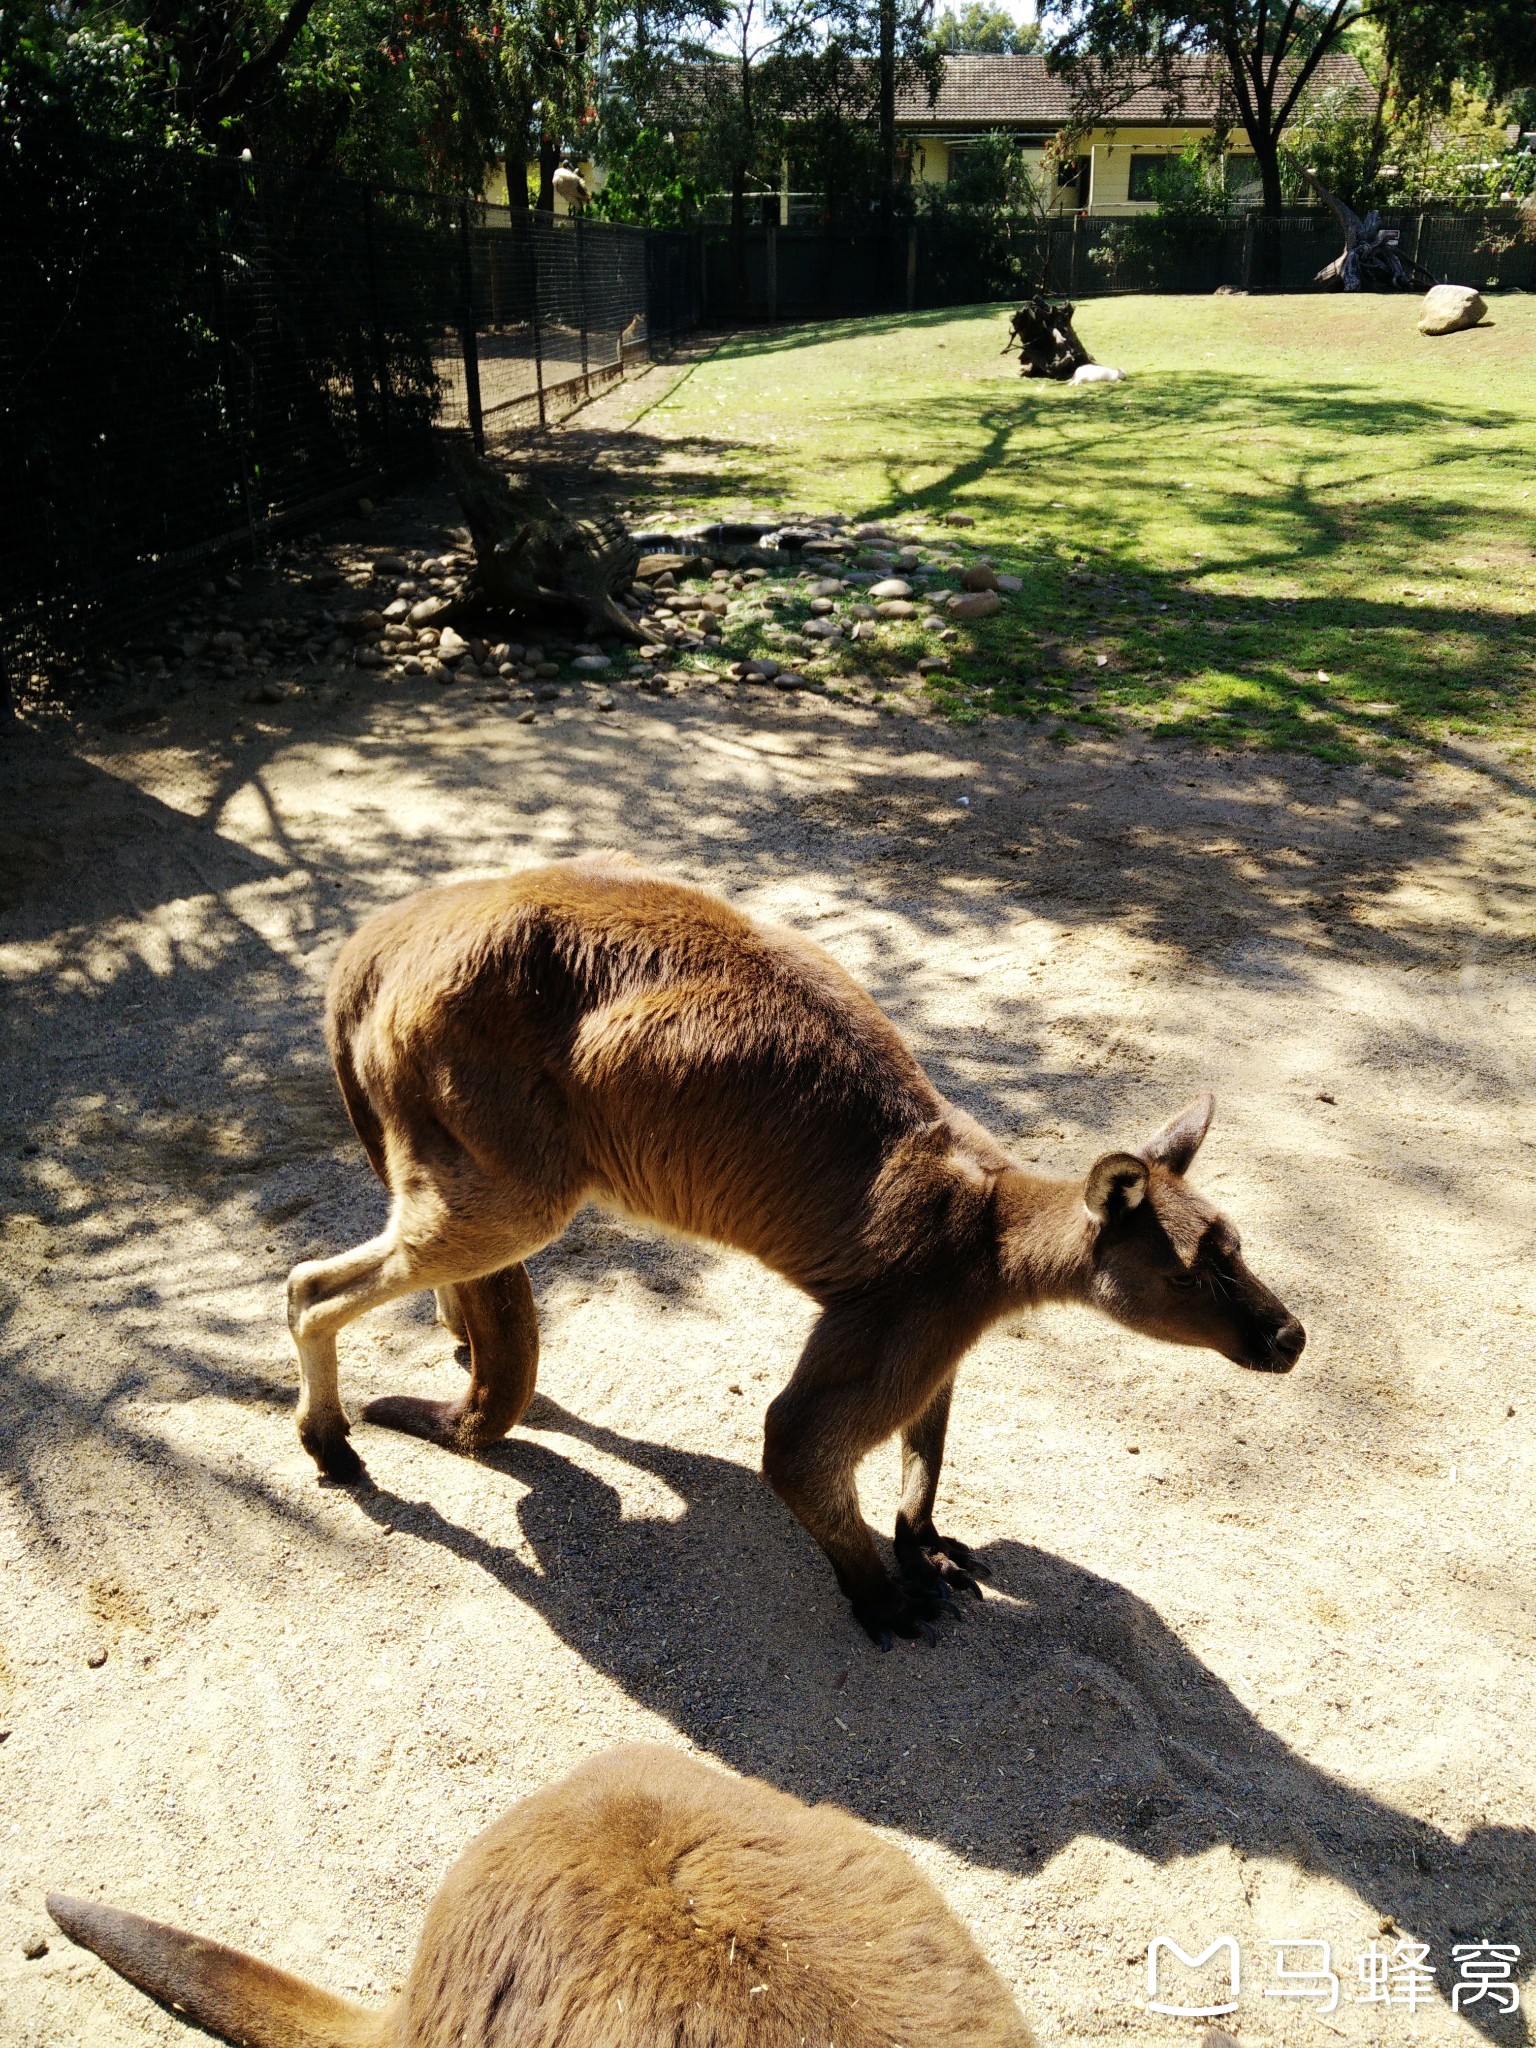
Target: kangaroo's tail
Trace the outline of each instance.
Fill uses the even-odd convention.
[[[50,1916],[71,1939],[96,1953],[117,1972],[164,2005],[238,2048],[386,2048],[389,2021],[386,2012],[371,2012],[231,1948],[112,1907],[54,1893],[46,1901]]]

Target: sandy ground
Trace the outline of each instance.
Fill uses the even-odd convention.
[[[424,1904],[459,1846],[514,1798],[620,1737],[659,1738],[860,1814],[905,1844],[972,1925],[1047,2041],[1193,2041],[1197,2024],[1148,2013],[1147,1943],[1242,1944],[1241,2042],[1523,2040],[1524,2021],[1449,2010],[1453,1943],[1536,1942],[1531,1209],[1536,1069],[1529,773],[1473,753],[1397,781],[1288,758],[1203,757],[1136,740],[1057,749],[1007,720],[962,733],[910,715],[728,689],[541,715],[362,677],[357,688],[259,711],[190,699],[147,733],[46,729],[0,755],[4,1020],[0,1750],[0,2044],[13,2048],[184,2042],[186,2031],[48,1928],[42,1893],[63,1885],[193,1925],[369,1999],[399,1981]],[[1275,1381],[1060,1310],[990,1334],[961,1373],[941,1509],[995,1571],[986,1604],[927,1646],[877,1653],[855,1627],[818,1552],[756,1478],[762,1413],[810,1321],[809,1305],[748,1261],[588,1215],[535,1263],[544,1345],[540,1398],[516,1438],[474,1463],[376,1429],[356,1431],[378,1491],[322,1489],[297,1443],[281,1284],[292,1262],[371,1232],[383,1210],[324,1063],[319,992],[337,943],[366,912],[417,885],[611,844],[806,929],[869,983],[946,1090],[1042,1169],[1077,1172],[1212,1085],[1220,1108],[1195,1177],[1241,1224],[1250,1261],[1310,1328],[1299,1371]],[[343,1390],[452,1392],[461,1372],[420,1298],[357,1325],[343,1342]],[[1426,1943],[1439,1988],[1419,2010],[1363,2000],[1357,1956]],[[1340,2003],[1269,1997],[1280,1939],[1329,1941]],[[863,1473],[870,1518],[889,1528],[897,1461],[888,1448]],[[1171,1968],[1161,1997],[1187,2004],[1214,1975]]]

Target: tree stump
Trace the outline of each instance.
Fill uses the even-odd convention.
[[[1071,302],[1056,307],[1041,295],[1023,303],[1012,318],[1009,340],[1002,353],[1018,348],[1022,377],[1048,377],[1060,381],[1069,381],[1078,368],[1094,360],[1076,335],[1072,322],[1075,309]]]
[[[1362,219],[1349,207],[1326,190],[1309,170],[1302,173],[1335,215],[1344,231],[1346,246],[1341,255],[1317,273],[1313,282],[1326,283],[1341,280],[1345,290],[1413,288],[1416,276],[1433,285],[1434,279],[1418,263],[1406,264],[1398,252],[1399,230],[1382,228],[1378,210],[1373,209]]]
[[[644,631],[616,600],[634,581],[640,550],[619,521],[609,518],[579,519],[566,514],[531,475],[511,479],[463,450],[451,449],[447,458],[452,484],[468,523],[476,562],[445,617],[471,623],[486,613],[517,613],[530,618],[582,626],[590,636],[611,635],[638,644],[647,639]]]

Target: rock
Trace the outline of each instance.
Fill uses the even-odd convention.
[[[411,610],[411,604],[404,598],[396,598],[384,607],[382,616],[387,623],[398,623],[406,621]]]
[[[688,557],[676,554],[655,554],[641,557],[634,571],[638,580],[646,581],[668,575],[674,576],[683,572],[687,568]]]
[[[995,587],[1001,592],[1014,595],[1023,589],[1023,579],[1016,575],[998,572],[995,579]]]
[[[1418,323],[1419,331],[1427,335],[1441,335],[1476,326],[1485,316],[1487,309],[1484,300],[1473,287],[1443,283],[1432,288],[1424,298]]]
[[[833,604],[830,598],[821,597],[813,600],[810,606],[810,611],[813,617],[824,618],[831,614],[833,610]]]
[[[410,623],[417,626],[428,625],[448,608],[448,600],[434,596],[419,601],[411,607],[407,615]]]
[[[918,673],[924,675],[947,671],[950,666],[949,658],[945,656],[929,656],[920,660],[917,665]]]
[[[531,662],[535,676],[546,679],[557,677],[559,673],[559,664],[553,661],[546,661],[541,659],[536,662]]]
[[[611,693],[605,693],[596,700],[596,709],[601,712],[610,712],[616,709],[616,701]]]
[[[373,565],[374,576],[403,576],[410,574],[410,565],[403,557],[393,554],[386,554],[375,558]]]
[[[21,1946],[22,1957],[27,1960],[39,1960],[49,1953],[48,1939],[40,1935],[35,1935],[24,1940]]]
[[[108,1653],[105,1646],[98,1644],[91,1647],[86,1653],[85,1660],[88,1667],[94,1669],[99,1669],[107,1663]]]
[[[936,614],[929,614],[922,619],[921,623],[925,630],[936,631],[941,629],[944,624],[943,618]]]
[[[921,557],[919,551],[912,547],[905,547],[898,554],[896,558],[896,566],[903,571],[915,571],[921,565]]]
[[[227,629],[211,635],[208,644],[214,650],[233,653],[243,650],[244,642],[242,634],[237,631]]]
[[[523,725],[530,725],[536,720],[536,711],[529,709],[519,713],[516,722]]]
[[[907,599],[893,598],[880,602],[876,607],[877,616],[883,619],[894,620],[908,619],[917,616],[921,608]]]
[[[861,620],[852,627],[851,638],[856,641],[875,638],[876,626],[872,620]]]
[[[996,590],[982,590],[952,597],[948,606],[951,618],[966,621],[980,620],[992,616],[1001,609],[1002,600]]]
[[[814,618],[809,620],[803,629],[804,637],[829,641],[842,637],[842,627],[833,620],[824,618]]]
[[[359,649],[354,658],[356,666],[369,669],[383,668],[388,658],[382,650],[377,647],[370,646]]]
[[[842,579],[829,577],[815,580],[809,586],[814,599],[825,599],[837,596],[845,587]]]
[[[897,600],[909,598],[911,594],[911,585],[903,579],[892,577],[877,582],[870,587],[868,595],[874,600]]]
[[[441,686],[451,684],[455,679],[454,670],[435,662],[425,669],[426,680]]]
[[[1117,383],[1125,380],[1125,373],[1123,369],[1092,363],[1078,365],[1070,381],[1074,384],[1092,384]]]
[[[412,654],[406,656],[400,665],[404,673],[415,675],[423,675],[426,671],[426,665],[419,655]]]
[[[995,571],[990,565],[978,563],[966,568],[960,580],[964,589],[971,592],[994,591],[999,588],[998,578]]]
[[[777,688],[787,690],[807,688],[807,679],[801,674],[791,670],[780,670],[772,680]]]
[[[608,670],[612,665],[609,657],[599,654],[585,654],[576,658],[572,665],[576,669],[583,672],[598,672]]]
[[[557,700],[560,694],[559,690],[553,683],[540,683],[534,690],[533,694],[536,702],[552,702]]]
[[[860,620],[872,620],[876,615],[875,606],[865,603],[856,603],[849,607],[853,618]]]
[[[447,627],[442,630],[437,644],[440,661],[448,663],[461,659],[470,652],[469,644],[453,627]]]
[[[952,511],[943,515],[943,523],[953,527],[974,527],[975,521],[971,515],[956,511]]]
[[[314,592],[324,592],[336,588],[341,580],[340,572],[333,568],[322,568],[311,573],[307,579],[307,587]],[[212,595],[213,591],[210,585],[207,594]]]
[[[376,509],[372,500],[366,497],[360,497],[357,501],[357,513],[364,518],[373,518]]]

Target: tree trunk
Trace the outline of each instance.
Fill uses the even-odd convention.
[[[539,191],[537,203],[538,210],[552,214],[554,210],[554,175],[559,159],[558,140],[546,130],[542,130],[540,135],[539,158]]]
[[[477,561],[462,589],[440,616],[444,622],[471,627],[509,612],[549,623],[578,621],[587,631],[643,643],[647,633],[616,600],[633,582],[640,551],[620,521],[607,519],[585,520],[569,518],[532,479],[511,480],[484,462],[455,448],[446,457],[453,486],[470,530]]]
[[[896,0],[879,0],[879,117],[880,185],[879,212],[882,262],[888,265],[893,210],[896,154],[895,108],[896,98]]]

